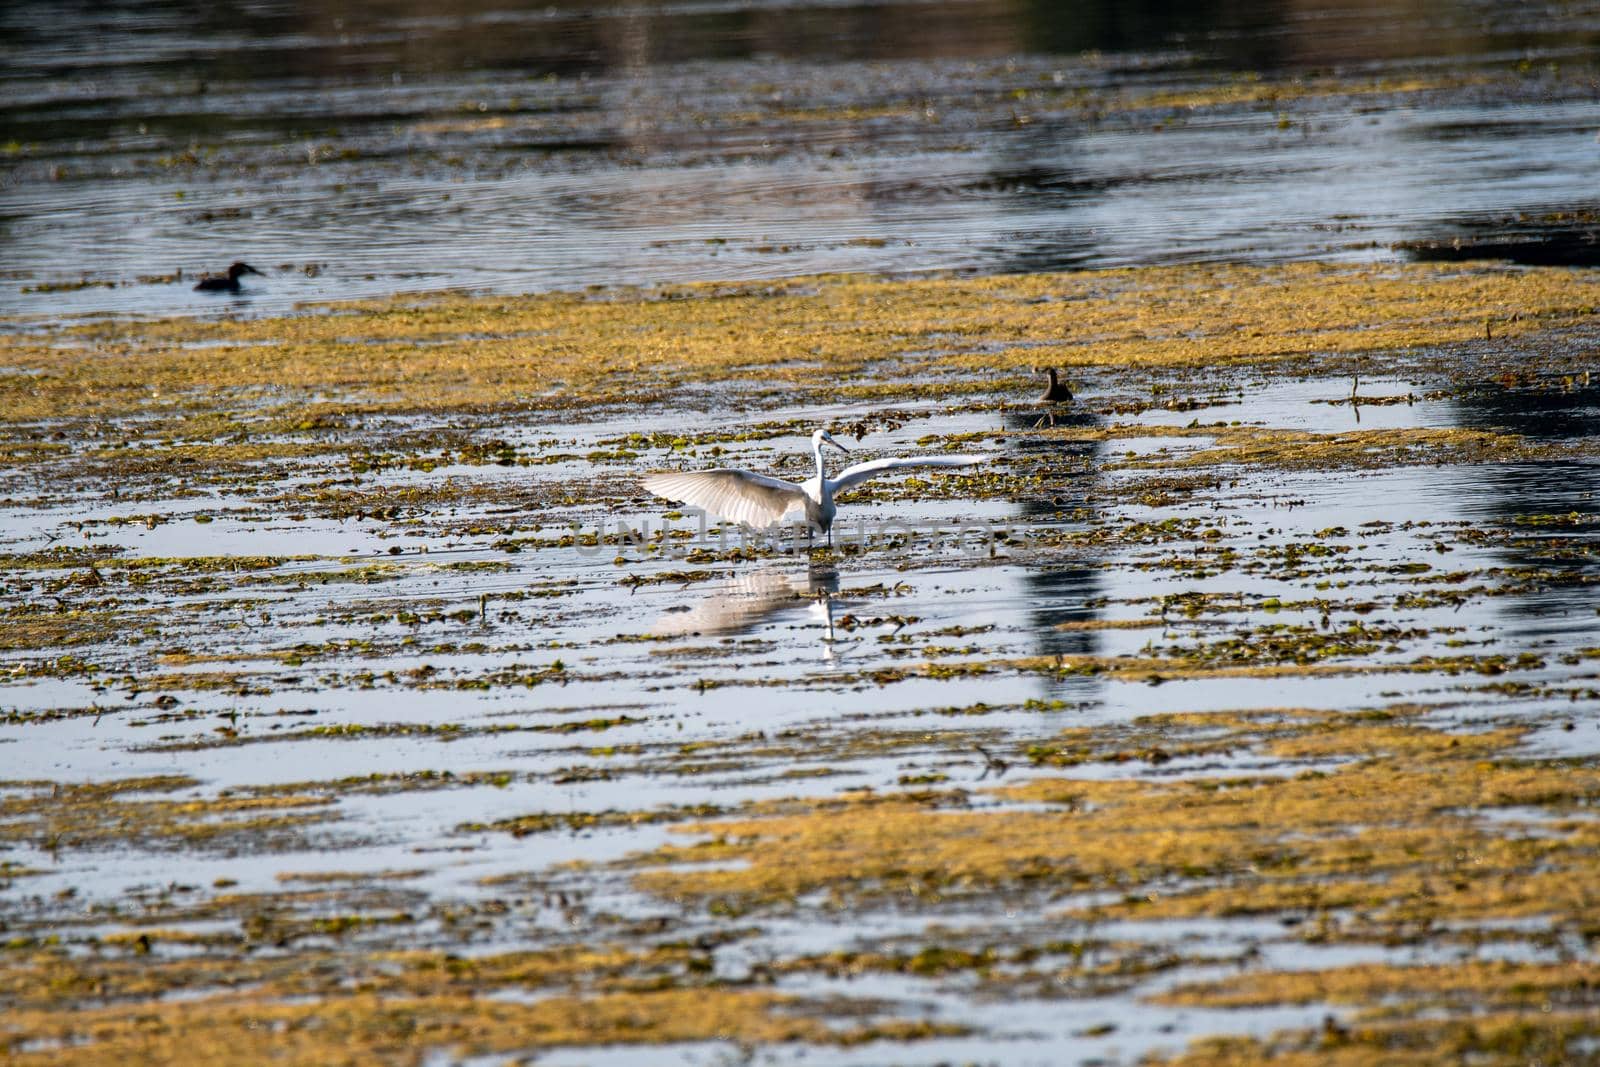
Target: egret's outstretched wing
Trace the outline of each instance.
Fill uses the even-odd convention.
[[[801,486],[788,481],[738,469],[718,468],[703,471],[657,474],[646,478],[643,483],[646,490],[659,496],[698,507],[724,519],[758,528],[765,528],[778,522],[792,510],[803,507],[805,494]]]
[[[885,472],[905,468],[930,467],[964,467],[978,465],[988,462],[989,457],[973,455],[952,456],[899,457],[883,458],[853,465],[841,471],[837,477],[830,480],[832,491],[838,493]]]

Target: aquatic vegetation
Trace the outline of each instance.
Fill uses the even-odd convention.
[[[675,898],[787,906],[822,890],[843,904],[899,897],[939,900],[1013,892],[1045,893],[1046,899],[1105,888],[1124,894],[1122,904],[1095,906],[1090,914],[1146,919],[1262,910],[1359,908],[1370,922],[1408,923],[1543,914],[1578,923],[1589,905],[1587,881],[1597,827],[1582,818],[1549,824],[1550,834],[1531,839],[1517,833],[1517,823],[1484,823],[1475,813],[1532,806],[1558,815],[1583,810],[1600,791],[1600,771],[1585,763],[1505,758],[1524,731],[1514,728],[1478,733],[1435,730],[1390,711],[1389,720],[1300,712],[1265,723],[1228,716],[1189,718],[1190,729],[1229,731],[1203,740],[1201,752],[1258,745],[1288,760],[1317,759],[1323,768],[1293,776],[1228,780],[1044,779],[989,790],[1050,810],[935,811],[891,796],[766,819],[693,824],[706,839],[637,857],[641,888]],[[1054,758],[1059,747],[1028,754],[1036,763],[1123,762],[1124,748],[1099,748],[1088,730],[1068,731],[1086,749],[1067,761]],[[1189,754],[1168,730],[1164,748],[1134,755],[1156,765]],[[1226,883],[1187,894],[1163,884],[1173,877]],[[1505,881],[1532,864],[1543,872],[1529,893]],[[710,860],[733,865],[678,871],[673,864]]]
[[[164,850],[185,847],[221,847],[298,831],[328,819],[324,798],[293,794],[262,797],[195,799],[169,796],[200,784],[192,778],[167,776],[76,784],[33,781],[0,783],[0,840],[40,842],[52,853],[67,849],[102,849],[137,844],[145,848]]]
[[[1275,1034],[1270,1039],[1214,1038],[1201,1041],[1184,1054],[1164,1062],[1194,1067],[1251,1062],[1365,1064],[1403,1058],[1408,1062],[1434,1064],[1457,1063],[1464,1057],[1483,1063],[1565,1062],[1581,1058],[1600,1030],[1594,1011],[1593,966],[1585,962],[1547,964],[1471,961],[1451,966],[1352,966],[1311,973],[1279,973],[1238,982],[1231,993],[1195,986],[1181,987],[1166,996],[1176,1003],[1226,1005],[1323,1002],[1364,1007],[1348,1024],[1329,1016],[1320,1029]]]
[[[1232,428],[1212,433],[1213,446],[1179,455],[1129,460],[1128,466],[1160,466],[1165,468],[1227,464],[1265,465],[1296,470],[1358,469],[1386,469],[1409,464],[1503,462],[1537,458],[1553,458],[1566,450],[1532,444],[1510,435],[1460,429],[1352,430],[1332,435],[1290,431]]]
[[[66,1015],[36,1010],[10,1013],[5,1026],[14,1033],[34,1034],[34,1051],[23,1051],[19,1062],[56,1065],[102,1063],[109,1057],[131,1064],[168,1062],[197,1055],[217,1064],[257,1064],[269,1059],[289,1064],[324,1064],[332,1052],[347,1064],[401,1056],[411,1059],[426,1049],[463,1055],[524,1052],[564,1045],[655,1044],[714,1039],[733,1034],[760,1043],[803,1041],[839,1045],[946,1035],[958,1031],[938,1024],[865,1023],[837,1029],[827,1024],[828,1003],[812,1004],[769,992],[741,990],[668,990],[583,997],[560,996],[524,1003],[454,993],[403,999],[365,994],[331,995],[310,1003],[265,1003],[249,997],[218,996],[143,1006],[137,1011],[109,1006]]]
[[[651,822],[679,822],[686,819],[718,815],[723,811],[715,805],[706,804],[687,808],[673,808],[626,811],[543,813],[529,814],[503,819],[487,824],[475,823],[463,824],[460,829],[466,832],[488,830],[504,831],[518,837],[561,830],[571,831],[611,825],[633,826]]]
[[[1593,755],[1595,524],[1582,494],[1593,440],[1522,416],[1522,409],[1587,410],[1580,364],[1593,328],[1592,274],[1485,267],[1302,264],[895,281],[850,276],[510,298],[448,294],[353,303],[278,319],[46,324],[0,336],[0,394],[14,530],[0,560],[1,740],[90,759],[83,776],[44,769],[0,785],[1,1046],[21,1062],[157,1061],[183,1047],[229,1062],[535,1054],[555,1046],[903,1042],[985,1031],[990,1003],[1100,998],[1172,1018],[1173,1037],[1147,1051],[1195,1063],[1580,1050],[1590,1031],[1578,964],[1593,943],[1596,763]],[[981,471],[880,481],[850,499],[876,526],[812,552],[699,527],[638,488],[645,469],[734,465],[806,477],[794,448],[824,402],[869,454],[991,454]],[[1030,425],[1028,365],[1068,366],[1082,408],[1053,428]],[[1266,1036],[1251,1013],[1291,1006],[1337,1013],[1332,1024]],[[1241,1037],[1204,1041],[1180,1013],[1193,1005],[1239,1012]],[[1128,1032],[1091,1019],[1073,1040],[1116,1042]],[[152,878],[149,855],[195,866]],[[1272,106],[1246,86],[1227,107]],[[740,582],[773,571],[780,596]]]
[[[915,281],[825,277],[775,284],[677,286],[589,295],[556,294],[521,297],[405,297],[340,305],[336,314],[228,321],[179,320],[59,327],[45,333],[0,333],[0,361],[31,373],[0,378],[0,397],[15,419],[161,417],[170,420],[209,410],[216,394],[243,411],[292,389],[310,397],[334,392],[348,401],[333,409],[346,419],[396,411],[566,408],[576,403],[624,402],[611,384],[619,371],[633,384],[626,399],[663,396],[697,379],[776,382],[802,390],[892,359],[905,380],[900,396],[927,395],[923,371],[1015,370],[1043,360],[1067,366],[1180,367],[1250,366],[1315,357],[1324,373],[1338,373],[1355,356],[1474,341],[1493,318],[1506,339],[1585,322],[1593,315],[1593,280],[1584,272],[1528,272],[1481,266],[1291,264],[1277,267],[1209,266],[1203,281],[1191,267]],[[120,448],[106,455],[124,465],[142,462],[140,451]],[[157,421],[141,431],[148,437],[173,432]]]

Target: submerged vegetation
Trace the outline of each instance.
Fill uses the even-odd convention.
[[[7,539],[0,562],[5,747],[55,753],[0,781],[0,1040],[15,1063],[416,1062],[603,1045],[855,1046],[879,1042],[888,1059],[977,1055],[1008,1037],[985,1004],[1119,1004],[1060,1038],[1076,1049],[1197,1064],[1577,1059],[1596,1041],[1597,671],[1591,412],[1596,276],[1578,271],[1303,264],[901,281],[838,277],[512,298],[445,295],[314,308],[283,319],[35,324],[0,335]],[[881,482],[856,498],[881,523],[811,552],[780,540],[726,541],[638,490],[649,467],[733,464],[804,476],[793,448],[823,401],[868,449],[988,450],[998,460],[981,472]],[[1064,366],[1081,399],[1053,425],[1039,425],[1030,366]]]

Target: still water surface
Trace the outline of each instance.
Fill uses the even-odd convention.
[[[61,850],[23,842],[6,854],[40,873],[6,887],[6,913],[52,923],[90,906],[152,898],[174,878],[271,894],[286,872],[416,869],[418,902],[471,903],[495,893],[483,880],[639,852],[674,838],[660,823],[518,837],[468,828],[506,816],[748,802],[938,776],[989,805],[983,744],[1027,775],[1026,748],[1068,726],[1111,730],[1157,712],[1438,704],[1439,721],[1508,723],[1572,707],[1573,726],[1532,736],[1535,754],[1592,754],[1598,466],[1589,458],[1348,472],[1239,470],[1159,504],[1117,492],[1151,473],[1128,465],[1205,447],[1159,433],[1199,418],[1314,432],[1459,427],[1578,444],[1600,419],[1600,391],[1581,379],[1593,337],[1572,343],[1572,381],[1515,390],[1470,376],[1493,346],[1462,347],[1459,382],[1365,381],[1368,394],[1441,393],[1413,404],[1335,408],[1352,383],[1321,378],[1207,380],[1204,404],[1140,413],[1149,435],[1106,442],[998,432],[1017,382],[995,382],[978,410],[919,405],[867,447],[906,455],[927,435],[966,435],[1007,465],[1070,454],[1048,492],[1020,499],[851,502],[841,522],[980,523],[1020,534],[992,557],[915,542],[817,566],[791,556],[720,568],[718,578],[650,581],[689,564],[621,549],[506,548],[504,525],[553,534],[616,520],[640,470],[685,461],[663,446],[606,459],[626,434],[716,424],[754,436],[718,461],[793,475],[804,438],[771,426],[871,418],[868,401],[818,407],[710,393],[703,406],[572,414],[570,425],[474,424],[528,455],[570,450],[570,464],[375,472],[361,487],[383,495],[454,481],[561,501],[518,515],[493,493],[392,515],[288,514],[278,496],[347,475],[341,453],[253,489],[197,471],[203,493],[155,479],[110,487],[68,451],[53,483],[20,464],[0,469],[0,551],[19,557],[68,545],[162,563],[132,605],[128,632],[76,651],[109,666],[90,678],[27,670],[63,650],[29,649],[9,658],[0,751],[3,778],[71,782],[189,774],[197,794],[371,774],[505,772],[495,788],[342,795],[337,822],[278,851]],[[1472,254],[1585,263],[1596,196],[1600,5],[1407,4],[833,3],[56,3],[23,0],[0,9],[0,314],[280,312],[304,300],[456,287],[509,291],[793,275],[809,271],[1022,271],[1205,260]],[[1318,1025],[1325,1005],[1226,1014],[1137,1003],[1169,978],[1112,998],[997,1001],[902,976],[836,981],[795,977],[785,992],[865,994],[980,1028],[980,1035],[888,1051],[906,1062],[1123,1062],[1209,1034]],[[1379,664],[1455,652],[1538,653],[1513,690],[1468,673],[1147,680],[1033,670],[873,681],[918,665],[1185,652],[1242,631],[1269,597],[1284,601],[1273,622],[1308,628],[1361,623],[1379,597],[1409,634],[1369,658]],[[851,929],[830,913],[771,918],[758,937],[718,953],[719,974],[736,977],[758,959],[962,929],[1021,943],[1057,936],[1048,916],[973,905],[974,913],[877,910]],[[1274,968],[1433,958],[1446,948],[1301,944],[1274,921],[1236,918],[1104,930]],[[1047,540],[1084,523],[1216,522],[1218,542],[1263,566],[1206,577],[1173,565],[1172,545],[1059,550]],[[1483,579],[1543,567],[1563,581],[1402,609],[1397,598],[1432,588],[1391,570],[1420,561]],[[1082,776],[1276,775],[1307,768],[1244,748],[1147,767],[1091,762]],[[719,920],[633,894],[625,877],[566,875],[594,915],[667,916],[691,932],[720,930]],[[5,608],[35,606],[48,578],[62,608],[103,598],[63,568],[6,575]],[[737,1051],[716,1045],[558,1052],[550,1063],[706,1062]],[[535,911],[502,923],[472,949],[549,943],[573,921]],[[237,298],[193,293],[193,275],[241,257],[268,271]],[[1348,548],[1343,570],[1294,572],[1267,550],[1320,541]],[[1092,405],[1171,385],[1108,371],[1076,383]],[[185,572],[186,561],[284,556],[216,583]],[[764,1052],[768,1062],[863,1062],[857,1051],[808,1048]],[[763,754],[753,731],[802,731],[808,747]],[[1251,86],[1297,82],[1343,90],[1251,99]],[[534,688],[495,680],[559,662],[564,675]],[[1157,606],[1203,595],[1231,598],[1192,618]],[[596,735],[535,731],[599,717],[618,720]],[[659,522],[663,506],[635,495],[621,519]],[[200,684],[220,663],[248,683],[237,690]],[[692,745],[740,757],[694,768]],[[1470,532],[1524,529],[1526,534],[1480,544]],[[1190,107],[1230,91],[1244,103]]]
[[[456,287],[518,292],[607,284],[774,277],[833,270],[1008,272],[1201,260],[1400,256],[1396,243],[1515,240],[1512,258],[1593,261],[1600,5],[1207,3],[886,2],[540,3],[46,3],[24,0],[0,10],[0,313],[282,311],[298,301]],[[246,296],[201,298],[192,279],[237,258],[267,270]],[[1282,97],[1194,108],[1195,95],[1277,83],[1299,88]]]

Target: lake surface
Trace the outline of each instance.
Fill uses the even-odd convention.
[[[273,312],[302,301],[459,287],[514,292],[622,283],[779,277],[818,272],[1032,271],[1217,259],[1400,258],[1404,241],[1459,255],[1461,243],[1529,261],[1593,262],[1600,9],[1593,5],[1411,4],[833,3],[289,4],[116,3],[92,6],[21,1],[0,10],[0,314]],[[241,258],[268,272],[231,301],[190,292],[193,278]]]
[[[152,976],[171,992],[109,1003],[110,1012],[222,1011],[242,970],[288,968],[299,994],[258,987],[261,1000],[339,1018],[353,983],[392,980],[397,968],[621,946],[707,945],[691,967],[637,979],[718,997],[769,988],[829,1018],[929,1019],[952,1032],[907,1043],[752,1042],[761,1063],[1135,1063],[1217,1033],[1257,1036],[1359,1015],[1360,1006],[1310,1002],[1225,1010],[1162,1001],[1164,992],[1221,974],[1246,979],[1307,968],[1558,965],[1586,953],[1587,906],[1536,918],[1538,937],[1469,910],[1441,932],[1415,933],[1409,895],[1389,913],[1251,902],[1282,883],[1252,857],[1165,870],[1164,855],[1208,831],[1168,835],[1109,879],[1075,880],[1074,827],[1101,809],[1027,801],[1025,781],[1217,795],[1353,780],[1384,764],[1383,743],[1499,746],[1405,769],[1392,789],[1397,799],[1499,768],[1554,777],[1524,805],[1485,795],[1429,816],[1427,835],[1447,848],[1547,848],[1547,875],[1564,873],[1591,822],[1586,789],[1600,743],[1595,646],[1599,390],[1584,376],[1596,329],[1581,307],[1559,328],[1386,351],[1384,369],[1322,355],[1241,368],[1104,365],[1071,375],[1081,399],[1050,427],[1014,372],[941,368],[987,335],[942,330],[843,382],[702,381],[652,397],[579,402],[540,390],[510,405],[382,405],[272,384],[244,395],[200,377],[177,393],[136,388],[122,413],[8,421],[0,483],[0,892],[18,973],[39,957],[75,973]],[[1016,820],[1056,811],[1051,834],[1022,842],[1019,876],[953,882],[935,894],[874,894],[870,875],[773,901],[703,896],[695,880],[759,861],[709,862],[699,853],[740,839],[699,817],[827,820],[852,805],[917,806],[930,836],[948,819],[986,819],[971,852]],[[724,464],[804,478],[810,427],[830,424],[864,458],[960,448],[987,458],[974,474],[887,479],[844,500],[831,553],[706,525],[639,490],[642,471]],[[125,338],[152,365],[183,351],[235,356],[226,342],[175,342],[169,332],[261,328],[244,353],[313,352],[285,320],[117,322],[25,332],[47,348],[113,367]],[[549,1041],[525,1029],[497,1042],[557,1064],[708,1064],[744,1054],[739,1039],[660,1039],[636,1028]],[[1271,849],[1390,837],[1390,792],[1364,817],[1331,825],[1270,812]],[[472,302],[449,339],[394,345],[408,367],[508,332],[490,302]],[[1094,912],[1234,886],[1242,899],[1214,913],[1164,921]],[[652,310],[735,299],[722,286],[695,297],[596,293],[636,327]],[[1091,275],[1011,281],[1063,289],[1024,307],[1084,309],[1103,282]],[[477,986],[487,1001],[535,1004],[558,994],[527,970]],[[1417,862],[1408,853],[1363,861],[1325,884],[1403,879]],[[382,311],[306,317],[344,342],[393,325]],[[1135,318],[1220,276],[1207,269],[1113,310]],[[1333,266],[1325,282],[1377,291],[1404,271]],[[1459,886],[1517,884],[1515,859],[1460,868]],[[401,1055],[443,1065],[479,1061],[423,1036]],[[98,992],[48,1001],[68,1023],[106,1004]],[[1002,953],[1006,967],[933,967],[962,953]],[[1478,318],[1453,298],[1405,313]],[[847,850],[869,869],[893,836]],[[1252,283],[1268,290],[1306,282],[1276,268]],[[1328,748],[1318,739],[1366,729],[1378,740]],[[1279,343],[1292,346],[1304,320],[1291,300]],[[1026,873],[1039,857],[1060,857],[1061,878]],[[1236,333],[1225,317],[1201,343],[1220,348]],[[839,959],[891,959],[838,975]],[[1483,271],[1429,275],[1442,287]]]
[[[1302,1051],[1395,1027],[1511,1020],[1595,1046],[1593,804],[1600,787],[1597,261],[1600,4],[860,2],[51,4],[19,0],[0,9],[0,925],[0,1050],[158,1062],[161,1026],[249,1064],[267,1028],[228,1013],[236,997],[358,1056],[326,1027],[389,995],[466,1021],[380,1046],[404,1062],[477,1064],[503,1052],[551,1064],[1139,1064],[1215,1035],[1303,1034]],[[818,424],[867,457],[972,451],[981,469],[881,479],[844,500],[831,552],[731,530],[642,491],[644,471],[730,465],[802,480]],[[1166,997],[1197,983],[1366,966],[1428,977],[1425,995],[1268,999],[1238,1008]],[[868,1028],[787,1041],[728,1026],[653,1029],[651,999],[683,993],[715,1003],[774,991],[784,1017]],[[481,1013],[560,999],[634,998],[625,1025],[552,1038],[529,1024],[494,1032]],[[711,892],[699,881],[826,868],[830,846],[859,866],[783,891]],[[261,269],[238,294],[195,293],[194,278],[242,259]],[[971,837],[940,862],[888,863],[970,818]],[[1033,362],[1058,362],[1079,400],[1047,414]],[[1572,973],[1493,972],[1485,990],[1427,999],[1467,971],[1503,963]],[[1214,825],[1140,826],[1181,790]],[[442,290],[581,295],[516,301],[382,298]],[[984,867],[984,850],[1031,817],[1043,828]],[[571,951],[600,962],[549,978],[534,961]],[[912,1021],[942,1026],[905,1040],[870,1025]]]

